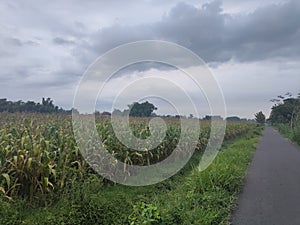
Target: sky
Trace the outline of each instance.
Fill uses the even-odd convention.
[[[272,104],[270,100],[277,96],[290,92],[295,95],[299,94],[300,74],[300,0],[246,0],[242,1],[232,0],[197,1],[159,0],[104,1],[100,0],[81,1],[77,0],[54,1],[20,0],[0,0],[0,98],[6,98],[10,100],[41,101],[41,97],[51,97],[57,105],[67,109],[71,108],[76,91],[82,76],[89,66],[100,56],[119,45],[142,40],[161,40],[175,43],[189,49],[202,58],[217,81],[224,95],[228,116],[237,116],[251,118],[260,110],[269,115]],[[188,92],[192,92],[192,98],[203,115],[207,113],[207,104],[203,93],[199,89],[199,95],[191,86],[182,72],[173,68],[165,68],[159,65],[150,66],[140,65],[129,68],[125,71],[116,74],[107,86],[105,93],[97,105],[98,109],[109,110],[115,92],[137,79],[153,76],[166,77],[170,80],[182,84]],[[160,114],[167,114],[172,111],[167,103],[158,102]],[[159,85],[153,81],[143,85],[159,88],[170,94],[171,87]],[[184,105],[184,100],[178,97],[178,105]],[[124,96],[123,100],[124,106],[130,104]]]

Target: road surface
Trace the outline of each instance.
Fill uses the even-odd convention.
[[[300,150],[290,142],[285,139],[276,131],[273,128],[267,127],[257,149],[245,179],[245,185],[239,197],[237,209],[234,211],[231,223],[233,225],[300,225]]]

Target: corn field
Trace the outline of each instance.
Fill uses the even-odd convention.
[[[70,115],[47,114],[12,113],[0,113],[0,197],[10,200],[19,197],[25,198],[31,200],[37,199],[59,191],[73,182],[83,179],[87,175],[95,173],[92,168],[88,165],[82,156],[74,138],[72,127],[72,119]],[[176,146],[181,132],[179,119],[166,119],[167,129],[166,135],[162,142],[159,146],[150,151],[140,152],[130,149],[122,144],[114,134],[110,119],[101,117],[96,118],[97,131],[106,148],[112,154],[119,160],[130,165],[146,165],[153,164],[162,160],[169,156]],[[226,129],[225,140],[230,140],[246,132],[257,125],[250,123],[228,123]],[[147,126],[149,120],[146,118],[132,118],[130,124],[133,134],[137,137],[142,139],[149,136],[150,132]],[[203,151],[207,145],[210,132],[210,122],[201,122],[201,131],[196,151]]]

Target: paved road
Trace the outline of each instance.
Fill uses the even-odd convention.
[[[279,133],[272,128],[267,127],[250,166],[245,181],[245,186],[239,198],[237,210],[233,213],[232,224],[235,225],[300,225],[300,150],[288,141],[283,138]]]

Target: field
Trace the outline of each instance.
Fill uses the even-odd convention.
[[[73,136],[71,116],[54,114],[19,114],[1,113],[0,118],[0,200],[0,224],[32,224],[35,220],[39,224],[146,224],[188,224],[189,219],[193,218],[193,222],[201,220],[201,215],[205,221],[226,221],[229,212],[233,204],[234,196],[238,191],[246,168],[249,162],[261,129],[252,123],[229,123],[226,128],[225,143],[229,145],[231,140],[242,137],[239,147],[235,146],[231,149],[227,146],[210,168],[201,174],[196,169],[200,157],[208,142],[210,131],[210,122],[201,122],[201,129],[195,153],[188,164],[175,176],[159,184],[146,187],[127,187],[116,184],[96,174],[83,158]],[[170,155],[178,143],[181,129],[179,119],[168,119],[166,136],[160,145],[152,151],[146,151],[142,153],[129,149],[120,142],[113,133],[110,120],[104,117],[97,117],[96,121],[98,134],[102,139],[107,149],[118,159],[128,165],[148,165],[159,162]],[[139,119],[131,119],[130,125],[136,137],[145,138],[149,136],[148,121],[147,117]],[[209,212],[202,208],[213,203],[212,214],[203,215]],[[199,216],[190,216],[193,211]],[[26,208],[26,212],[20,210]]]

